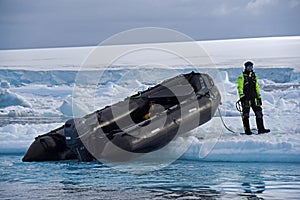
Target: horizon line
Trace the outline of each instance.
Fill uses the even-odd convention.
[[[271,39],[290,38],[295,38],[295,39],[300,37],[300,35],[287,35],[283,36],[271,36],[251,37],[233,38],[213,39],[200,40],[180,41],[176,41],[156,42],[136,43],[132,43],[112,44],[98,45],[86,44],[82,45],[58,46],[38,47],[18,48],[3,48],[5,49],[0,48],[0,51],[8,51],[27,50],[31,50],[48,49],[52,49],[71,48],[90,47],[105,46],[132,45],[152,44],[174,43],[189,42],[208,42],[227,41],[244,40],[263,39]]]

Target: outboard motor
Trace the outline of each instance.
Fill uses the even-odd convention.
[[[85,119],[83,118],[74,118],[76,119],[71,119],[66,122],[65,125],[64,132],[65,130],[66,145],[76,154],[79,161],[84,162],[88,162],[94,160],[94,158],[89,152],[82,142],[79,136],[78,131],[82,131],[87,128],[84,122],[85,122]]]

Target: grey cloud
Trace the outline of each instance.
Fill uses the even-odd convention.
[[[269,36],[292,35],[300,35],[300,29],[299,25],[300,14],[299,4],[294,0],[285,1],[281,0],[274,0],[270,1],[266,0],[253,1],[247,0],[232,0],[228,1],[220,0],[175,0],[111,0],[107,1],[101,0],[53,0],[49,1],[29,0],[25,1],[9,0],[0,0],[0,49],[13,48],[20,48],[66,46],[95,45],[114,34],[133,28],[152,26],[174,29],[182,32],[197,40],[235,38]]]

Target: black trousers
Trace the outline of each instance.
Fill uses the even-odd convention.
[[[257,100],[256,99],[252,99],[250,100],[246,100],[243,102],[242,103],[242,117],[245,133],[249,133],[251,132],[250,127],[249,121],[250,113],[250,107],[254,111],[256,118],[257,129],[259,130],[263,130],[265,129],[263,123],[263,115],[261,105],[259,105]]]

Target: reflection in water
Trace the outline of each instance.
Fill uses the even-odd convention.
[[[221,192],[218,191],[208,186],[204,186],[194,187],[191,186],[187,187],[181,187],[177,186],[177,187],[172,186],[172,187],[153,188],[150,192],[155,195],[155,199],[200,199],[211,200],[220,199],[221,197]]]
[[[265,190],[265,183],[261,181],[262,182],[254,182],[248,183],[250,182],[244,183],[242,183],[242,188],[244,191],[245,192],[239,195],[243,196],[246,196],[248,200],[263,200],[264,198],[256,196],[258,195],[256,194],[260,194],[264,192]]]
[[[266,187],[262,177],[262,173],[260,169],[254,168],[256,169],[250,168],[245,173],[245,171],[240,174],[243,176],[242,181],[243,181],[241,185],[243,187],[241,188],[244,192],[240,194],[240,196],[244,196],[249,200],[263,200],[264,198],[257,196],[265,191]]]
[[[22,163],[21,160],[22,155],[0,155],[0,199],[62,199],[66,200],[83,199],[92,200],[96,199],[137,200],[188,199],[221,200],[251,200],[276,199],[299,199],[300,183],[300,175],[299,164],[284,163],[280,164],[276,163],[235,163],[213,162],[185,161],[179,160],[160,170],[138,175],[134,174],[121,172],[104,165],[97,162],[85,163],[78,163],[77,161],[30,163]]]
[[[265,186],[264,182],[253,182],[251,183],[242,183],[242,187],[245,192],[246,193],[255,194],[259,194],[264,192],[265,190]]]

